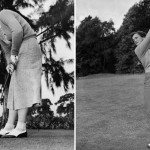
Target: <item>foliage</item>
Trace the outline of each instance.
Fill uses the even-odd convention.
[[[131,39],[130,34],[135,31],[137,31],[139,30],[147,32],[149,30],[150,26],[150,12],[149,8],[150,4],[150,1],[146,0],[143,0],[138,3],[134,4],[129,10],[125,16],[122,25],[117,32],[116,37],[117,42],[115,50],[115,56],[117,60],[116,67],[116,72],[123,73],[132,73],[143,72],[143,68],[142,67],[138,67],[137,65],[139,61],[137,58],[137,57],[134,52],[135,47]]]
[[[59,103],[58,109],[57,107],[57,112],[61,117],[63,113],[64,114],[65,114],[69,116],[72,116],[73,119],[74,115],[74,94],[72,93],[68,93],[70,94],[65,94],[65,95],[60,97],[59,101],[54,104],[58,105]]]
[[[57,108],[57,112],[60,116],[60,119],[61,117],[64,123],[64,125],[66,128],[73,129],[74,127],[74,95],[73,93],[70,93],[66,94],[60,97],[59,101],[54,104],[59,105]]]
[[[48,99],[43,99],[42,102],[41,106],[35,107],[37,106],[33,106],[33,107],[29,109],[27,120],[27,126],[28,128],[39,129],[49,129],[50,124],[51,120],[52,119],[54,114],[53,115],[53,111],[51,111],[50,106],[51,105],[52,105],[51,101]]]
[[[43,99],[42,101],[42,105],[38,107],[34,107],[30,108],[30,110],[27,119],[27,128],[38,129],[73,129],[74,127],[74,94],[70,93],[71,94],[67,94],[61,97],[59,101],[56,103],[54,104],[60,104],[57,109],[57,114],[58,112],[59,116],[54,116],[54,112],[52,111],[50,107],[52,104],[49,99]],[[67,114],[65,116],[61,115],[63,114]],[[68,104],[65,103],[68,102]]]
[[[50,7],[48,11],[49,12],[43,12],[40,14],[41,16],[38,21],[37,24],[39,26],[39,30],[41,30],[41,32],[39,35],[42,33],[41,39],[41,43],[40,41],[42,51],[45,56],[45,62],[43,65],[43,70],[45,71],[45,75],[47,83],[48,86],[49,84],[48,80],[52,80],[49,77],[49,73],[51,76],[53,81],[57,87],[61,86],[62,81],[65,92],[66,91],[68,90],[68,84],[74,85],[74,75],[73,77],[74,72],[71,73],[67,73],[63,68],[64,63],[66,63],[66,60],[61,59],[58,61],[55,60],[52,55],[53,52],[56,53],[56,48],[55,43],[57,38],[63,38],[66,42],[68,47],[71,48],[70,40],[71,36],[72,35],[69,35],[74,33],[74,4],[72,1],[68,0],[58,0],[55,5],[51,6]],[[52,91],[54,94],[53,86],[52,88],[51,87]],[[46,54],[49,53],[48,55]],[[72,62],[73,64],[73,59]]]
[[[45,58],[46,62],[41,66],[43,66],[43,70],[45,73],[45,74],[47,81],[47,86],[49,86],[51,90],[53,93],[53,94],[55,93],[54,88],[53,86],[55,85],[57,87],[61,87],[59,86],[63,85],[65,91],[67,91],[69,88],[69,84],[71,83],[73,89],[74,85],[74,72],[69,73],[68,74],[65,70],[63,66],[64,66],[65,62],[63,60],[59,60],[57,61],[52,58],[50,59]],[[72,60],[66,63],[71,63],[69,62],[74,60]],[[48,76],[50,73],[50,77]],[[51,82],[51,86],[50,84]]]
[[[132,42],[131,35],[132,32],[140,30],[146,32],[150,29],[150,10],[149,8],[150,4],[150,0],[142,0],[138,3],[135,3],[128,11],[124,18],[123,22],[120,28],[115,32],[113,28],[113,22],[105,22],[107,21],[101,22],[96,16],[94,19],[90,16],[85,18],[81,23],[77,29],[77,49],[76,47],[77,53],[77,76],[81,76],[96,73],[103,73],[107,72],[112,73],[140,73],[144,71],[142,65],[138,65],[139,61],[134,51],[135,47],[134,43]]]
[[[41,16],[38,21],[37,24],[41,30],[46,28],[47,29],[42,32],[43,34],[41,43],[45,41],[50,40],[50,43],[52,48],[54,52],[56,51],[54,41],[55,43],[56,37],[62,38],[61,37],[65,39],[67,43],[68,47],[70,47],[71,46],[69,40],[71,38],[69,34],[70,33],[74,33],[74,6],[73,2],[70,2],[70,0],[58,0],[55,5],[51,6],[50,7],[48,11],[49,12],[45,12],[41,13]]]
[[[113,44],[113,36],[115,32],[115,30],[113,26],[114,24],[112,20],[108,21],[110,22],[105,21],[103,22],[98,19],[98,17],[92,18],[90,15],[83,20],[77,29],[76,36],[76,50],[77,72],[77,76],[82,76],[90,74],[106,72],[114,72],[114,65],[113,48],[112,50]]]
[[[55,117],[53,117],[51,121],[50,128],[51,129],[74,129],[74,120],[73,119],[68,117],[69,116],[63,116],[65,117],[59,116],[60,117],[57,116]]]

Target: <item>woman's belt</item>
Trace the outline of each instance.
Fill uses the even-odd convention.
[[[35,33],[34,35],[31,35],[24,38],[23,41],[27,40],[31,38],[36,38],[36,37]]]

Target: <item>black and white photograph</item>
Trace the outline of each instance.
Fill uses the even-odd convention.
[[[1,0],[0,3],[0,149],[5,150],[74,150],[75,144],[75,108],[75,51],[74,12],[74,0]]]
[[[145,150],[150,149],[150,51],[150,1],[148,0],[76,0],[76,90],[76,150]]]
[[[50,0],[0,0],[0,150],[87,150],[146,150],[150,149],[150,0]]]

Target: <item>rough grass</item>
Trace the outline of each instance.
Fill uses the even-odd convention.
[[[147,145],[150,141],[150,130],[147,128],[149,127],[144,110],[144,94],[143,96],[144,88],[144,75],[112,75],[105,74],[101,75],[94,75],[83,78],[77,79],[77,136],[77,150],[147,150]]]
[[[38,130],[28,130],[28,138],[24,138],[12,139],[14,138],[8,139],[0,138],[0,150],[73,150],[74,148],[74,140],[73,136],[74,132],[73,130]]]

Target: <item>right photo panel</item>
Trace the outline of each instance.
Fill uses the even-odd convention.
[[[150,29],[150,0],[76,0],[76,78],[76,150],[143,150],[150,149]]]

